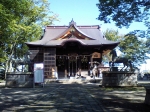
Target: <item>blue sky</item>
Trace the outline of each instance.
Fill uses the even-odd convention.
[[[50,10],[59,15],[59,17],[58,17],[60,21],[58,22],[54,22],[54,25],[68,25],[71,20],[73,19],[77,24],[78,25],[100,25],[102,30],[103,31],[104,31],[108,28],[111,29],[118,30],[120,34],[125,34],[129,32],[130,31],[137,30],[141,29],[142,30],[146,29],[142,23],[132,23],[132,24],[127,30],[125,27],[121,29],[117,28],[113,23],[109,24],[105,24],[105,23],[96,19],[98,17],[99,13],[98,7],[95,5],[100,2],[97,0],[49,0],[50,4]]]

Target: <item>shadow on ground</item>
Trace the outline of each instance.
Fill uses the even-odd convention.
[[[145,98],[146,91],[145,91],[144,87],[114,87],[116,88],[109,87],[107,88],[101,87],[98,89],[100,90],[89,87],[87,89],[91,92],[92,92],[94,97],[99,101],[100,101],[103,106],[105,109],[110,111],[111,112],[150,112],[150,106],[145,104],[144,102]]]
[[[0,91],[0,110],[10,111],[21,112],[32,112],[36,111],[41,112],[51,111],[56,112],[64,112],[68,111],[75,112],[101,112],[109,110],[111,112],[150,112],[150,108],[148,105],[144,104],[145,94],[146,93],[144,87],[137,87],[115,88],[108,88],[102,87],[95,83],[85,84],[79,84],[75,82],[74,82],[70,84],[56,83],[52,83],[47,85],[46,84],[44,88],[39,87],[33,88],[1,88]]]

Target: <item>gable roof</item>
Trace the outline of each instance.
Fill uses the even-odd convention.
[[[120,43],[118,42],[117,42],[106,40],[100,29],[99,25],[85,26],[76,26],[75,22],[73,21],[71,21],[69,25],[70,26],[48,26],[45,28],[45,32],[44,35],[42,39],[34,42],[26,42],[27,45],[50,46],[62,46],[67,42],[78,42],[82,44],[83,45],[114,45],[116,46]]]

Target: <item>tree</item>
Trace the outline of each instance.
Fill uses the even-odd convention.
[[[43,32],[42,29],[43,26],[52,24],[54,20],[57,20],[57,15],[53,14],[50,10],[49,8],[49,4],[47,0],[1,0],[0,3],[0,47],[0,62],[6,64],[6,72],[10,70],[9,69],[11,65],[11,58],[22,58],[25,52],[27,52],[27,47],[25,44],[25,42],[40,39]]]
[[[116,51],[117,48],[121,53],[120,56],[128,58],[130,61],[131,59],[132,64],[137,67],[139,65],[146,62],[145,61],[145,60],[150,58],[147,55],[147,54],[149,51],[149,49],[146,44],[147,41],[138,37],[139,36],[129,34],[125,35],[119,35],[118,31],[107,29],[106,32],[104,32],[105,37],[109,40],[115,41],[119,41],[120,43],[116,49],[106,55],[104,58],[107,58],[104,60],[111,61],[112,57],[111,53]]]
[[[100,13],[97,19],[106,23],[111,23],[112,21],[115,22],[116,26],[117,26],[120,28],[126,26],[124,27],[129,27],[130,25],[133,21],[138,22],[142,22],[147,28],[147,30],[146,31],[142,30],[135,30],[128,33],[128,35],[124,36],[123,40],[120,41],[120,45],[117,47],[119,47],[121,52],[123,52],[123,55],[131,59],[134,63],[135,64],[144,63],[146,58],[147,59],[148,59],[147,54],[150,53],[149,51],[150,47],[148,46],[150,46],[149,41],[150,43],[150,24],[149,20],[150,8],[150,1],[148,0],[99,0],[99,3],[97,4],[98,10],[99,8]],[[145,40],[141,39],[139,38],[145,38]],[[138,44],[135,43],[137,42]]]
[[[143,38],[150,38],[150,24],[149,20],[150,8],[150,1],[148,0],[99,0],[99,3],[97,4],[98,10],[99,8],[100,13],[97,19],[106,23],[111,23],[112,21],[115,22],[116,26],[120,28],[125,26],[126,27],[128,28],[132,22],[142,22],[147,28],[147,30],[136,30],[129,32],[132,34],[140,34],[140,37]]]
[[[119,35],[119,32],[115,30],[111,29],[107,29],[104,33],[105,36],[107,40],[116,41],[121,41],[121,40],[123,37],[123,35]],[[115,49],[114,49],[110,52],[104,56],[103,57],[103,61],[108,61],[108,62],[112,61],[113,56],[112,58],[112,52],[113,54],[116,53],[116,49],[118,48],[118,47]],[[117,55],[118,54],[116,54],[116,55]]]
[[[147,56],[147,54],[149,50],[149,49],[146,45],[146,41],[143,39],[139,38],[135,35],[127,34],[129,35],[125,35],[123,39],[123,41],[122,39],[119,45],[119,49],[123,54],[123,56],[129,59],[130,61],[131,59],[132,64],[137,67],[138,66],[143,63],[145,63],[145,60],[150,58]]]
[[[148,0],[99,0],[99,3],[97,4],[98,10],[99,8],[100,13],[98,17],[98,20],[103,21],[106,23],[111,23],[109,22],[114,21],[116,25],[116,26],[121,27],[125,26],[128,27],[133,21],[142,22],[144,20],[148,20],[149,18],[150,5],[150,1]]]

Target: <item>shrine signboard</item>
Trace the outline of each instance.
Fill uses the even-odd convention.
[[[100,53],[96,52],[95,52],[92,54],[92,58],[101,58],[101,57]]]

